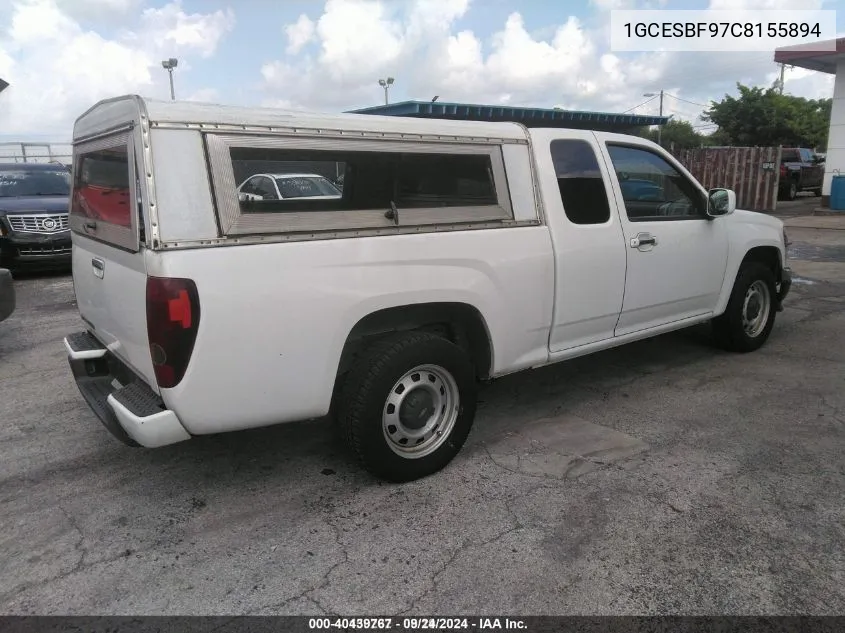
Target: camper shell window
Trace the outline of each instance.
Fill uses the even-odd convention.
[[[72,187],[70,209],[70,223],[72,231],[127,250],[137,250],[139,243],[139,211],[133,139],[130,134],[124,133],[108,138],[77,145],[74,150]]]
[[[485,145],[332,139],[222,135],[209,134],[206,138],[221,226],[226,234],[273,233],[383,229],[398,227],[497,222],[513,219],[500,146]]]

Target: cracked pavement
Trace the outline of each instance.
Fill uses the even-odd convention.
[[[400,486],[377,482],[360,470],[324,420],[193,440],[157,450],[130,449],[110,437],[81,400],[66,364],[62,336],[81,327],[67,275],[36,275],[17,280],[18,310],[0,329],[0,612],[8,614],[516,614],[835,614],[845,612],[845,467],[845,264],[842,260],[845,232],[798,228],[788,231],[800,260],[791,262],[799,278],[767,346],[752,355],[731,355],[710,347],[707,328],[692,329],[539,370],[506,377],[482,389],[478,418],[465,448],[448,468],[432,478]]]

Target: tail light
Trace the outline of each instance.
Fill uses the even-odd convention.
[[[198,330],[200,311],[198,295],[195,283],[191,279],[147,277],[146,293],[147,329],[151,357],[157,382],[160,388],[170,388],[178,385],[184,375],[191,357]]]
[[[786,177],[787,175],[787,169],[785,165],[781,163],[780,168],[780,176],[782,177]]]

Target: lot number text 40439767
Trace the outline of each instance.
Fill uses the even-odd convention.
[[[381,618],[329,618],[309,618],[308,625],[309,630],[399,630],[403,631],[462,630],[527,630],[527,624],[522,619],[489,617],[477,618],[415,617],[393,618],[389,617]]]

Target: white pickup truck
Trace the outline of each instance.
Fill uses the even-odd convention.
[[[432,474],[448,464],[464,444],[475,416],[477,383],[711,320],[717,343],[744,353],[764,344],[791,283],[782,222],[762,214],[735,210],[735,194],[725,189],[707,191],[669,154],[651,142],[632,136],[565,129],[528,129],[516,123],[459,122],[346,114],[332,115],[148,100],[128,95],[97,103],[75,122],[71,214],[74,288],[85,330],[65,337],[70,365],[84,399],[110,431],[128,444],[156,447],[203,435],[334,415],[365,468],[385,480],[406,481]],[[267,199],[239,195],[238,186],[253,175],[323,175],[342,195]]]

